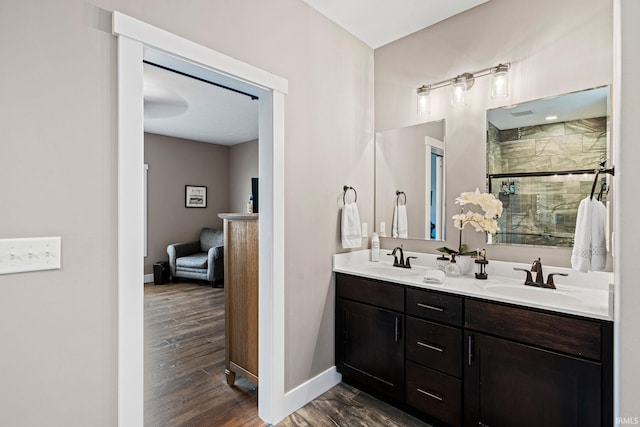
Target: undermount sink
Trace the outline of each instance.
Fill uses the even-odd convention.
[[[522,285],[508,284],[488,284],[482,288],[488,293],[509,298],[519,298],[539,302],[553,304],[577,304],[581,303],[581,299],[569,294],[565,291],[557,289],[551,289],[539,288]]]
[[[424,271],[416,269],[415,267],[411,268],[406,268],[396,267],[385,265],[377,265],[373,266],[367,267],[367,271],[373,274],[387,276],[407,277],[414,276],[424,276]]]

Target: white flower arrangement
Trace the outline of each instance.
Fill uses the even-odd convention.
[[[456,200],[456,204],[463,206],[469,204],[474,204],[480,206],[484,212],[483,214],[472,211],[463,212],[453,217],[455,227],[461,230],[468,224],[472,225],[477,232],[494,233],[499,230],[497,220],[501,214],[503,209],[502,202],[496,198],[493,194],[485,193],[480,193],[477,188],[475,192],[463,192]]]
[[[438,251],[452,255],[466,255],[477,256],[477,251],[466,252],[466,244],[462,244],[462,231],[467,224],[471,225],[477,232],[492,233],[496,233],[499,229],[497,220],[500,216],[503,209],[502,202],[496,198],[493,194],[482,193],[476,188],[475,192],[464,192],[457,198],[455,203],[463,206],[471,204],[479,206],[482,209],[483,213],[476,212],[471,210],[463,211],[459,214],[453,216],[454,226],[460,230],[460,244],[458,250],[453,250],[446,247],[438,248]]]

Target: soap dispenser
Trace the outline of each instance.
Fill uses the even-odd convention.
[[[445,271],[445,275],[451,277],[457,277],[461,275],[462,273],[461,268],[457,263],[455,259],[455,254],[452,254],[451,257],[450,263],[446,266]]]
[[[380,251],[380,241],[377,233],[373,232],[375,233],[372,233],[371,242],[371,261],[373,262],[377,262],[379,261]]]

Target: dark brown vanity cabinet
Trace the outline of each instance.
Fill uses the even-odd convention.
[[[613,353],[612,322],[573,316],[372,280],[341,274],[336,274],[336,367],[344,377],[367,386],[450,426],[528,427],[579,426],[610,426],[613,419]]]
[[[404,318],[404,289],[398,286],[349,276],[337,275],[336,330],[336,367],[340,373],[395,400],[402,401],[404,397]]]
[[[467,299],[465,307],[465,336],[466,350],[464,374],[465,402],[464,418],[466,426],[532,426],[580,426],[580,427],[612,425],[612,348],[611,323],[572,317],[476,300]]]

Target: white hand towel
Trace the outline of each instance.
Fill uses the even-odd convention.
[[[607,212],[605,205],[593,198],[592,203],[592,213],[591,236],[591,271],[604,271],[606,267],[606,256],[607,252],[606,243],[606,232],[607,226],[606,222]]]
[[[392,237],[394,238],[398,238],[398,215],[397,204],[394,208],[393,214],[392,227]]]
[[[399,238],[408,238],[408,225],[406,205],[400,205],[397,207],[398,211],[398,232]]]
[[[572,251],[571,262],[573,269],[583,272],[588,272],[591,266],[591,206],[592,208],[591,200],[588,196],[580,202],[577,215],[574,237],[574,246]]]
[[[360,248],[362,244],[361,229],[359,213],[356,203],[352,202],[353,203],[346,203],[342,209],[341,228],[341,240],[343,248]]]
[[[393,220],[392,236],[395,238],[408,238],[408,223],[407,216],[406,205],[396,205],[394,209]]]
[[[574,240],[574,246],[572,252],[571,260],[572,268],[582,272],[595,271],[603,271],[606,266],[606,256],[607,252],[606,245],[606,208],[600,201],[587,197],[581,201],[578,210]]]
[[[425,274],[424,281],[425,283],[436,284],[440,284],[444,283],[446,277],[445,272],[442,271],[438,269],[434,269],[436,270],[428,270]]]

